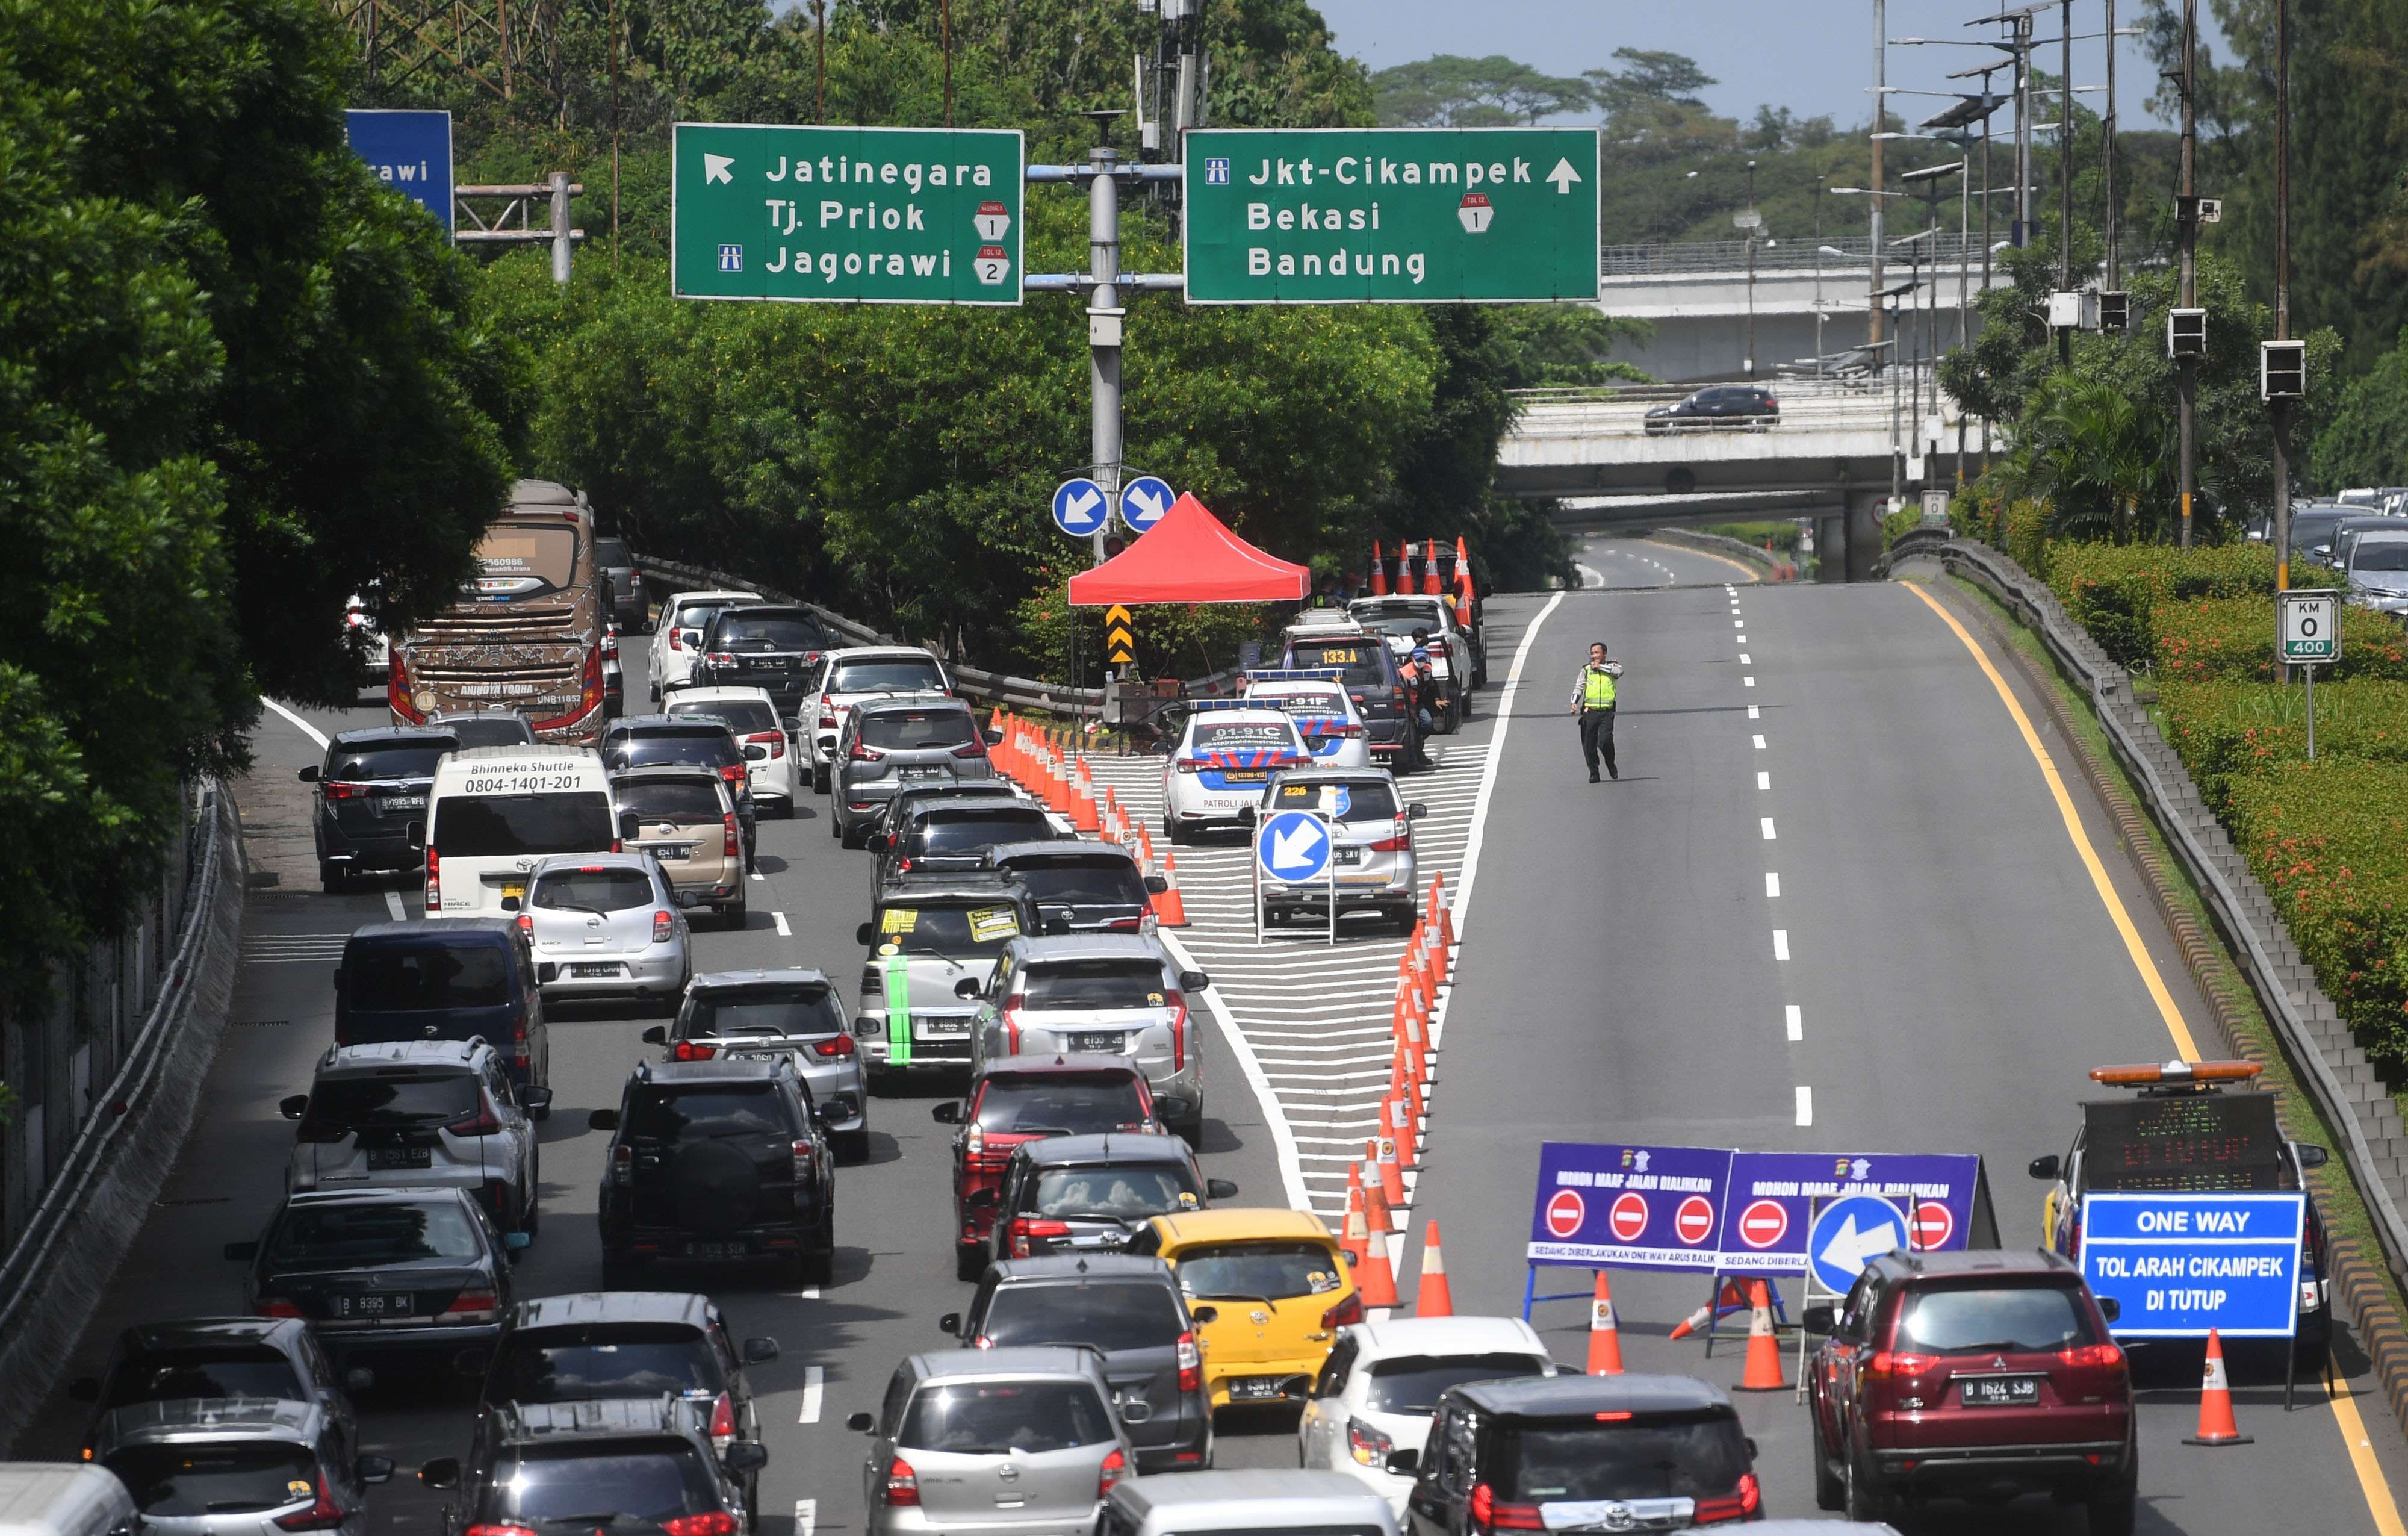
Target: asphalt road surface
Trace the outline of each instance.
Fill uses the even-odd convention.
[[[1584,587],[1614,590],[1732,582],[1747,584],[1760,581],[1764,568],[1738,559],[1676,544],[1641,538],[1593,533],[1583,538],[1575,546],[1574,558]]]
[[[1440,1221],[1458,1312],[1518,1309],[1536,1144],[1542,1139],[1656,1141],[1744,1147],[1981,1152],[2009,1242],[2036,1235],[2040,1189],[2020,1172],[2032,1155],[2064,1151],[2091,1064],[2172,1055],[2171,1036],[2011,716],[1957,637],[1905,588],[1746,587],[1732,562],[1669,546],[1600,539],[1584,563],[1625,561],[1606,590],[1490,601],[1492,685],[1434,773],[1408,789],[1460,825],[1431,847],[1464,903],[1465,933],[1412,1227]],[[307,857],[307,796],[288,776],[319,754],[306,732],[383,723],[378,708],[264,720],[242,806],[255,868],[280,883],[253,889],[236,1002],[196,1129],[131,1258],[100,1297],[67,1375],[92,1371],[123,1325],[238,1306],[238,1278],[220,1245],[254,1235],[277,1199],[292,1134],[273,1104],[304,1085],[329,1033],[333,954],[351,928],[411,909],[404,886],[319,896]],[[778,1288],[768,1276],[705,1270],[659,1282],[711,1290],[740,1333],[778,1336],[783,1358],[754,1372],[771,1459],[761,1485],[764,1536],[859,1529],[861,1441],[841,1428],[907,1352],[953,1346],[934,1324],[970,1292],[952,1278],[946,1200],[948,1131],[927,1120],[933,1097],[875,1100],[871,1160],[839,1173],[836,1281],[822,1295]],[[2408,1488],[2408,1449],[2346,1337],[2336,1347],[2344,1407],[2310,1386],[2287,1417],[2264,1376],[2241,1370],[2241,1421],[2257,1444],[2214,1452],[2180,1446],[2196,1419],[2195,1365],[2147,1394],[2142,1458],[2143,1529],[2399,1531],[2383,1487]],[[1298,1025],[1232,975],[1225,1027],[1244,1035],[1253,1070],[1208,1029],[1206,1171],[1239,1182],[1243,1203],[1326,1202],[1326,1183],[1283,1108],[1306,1098]],[[583,1129],[586,1110],[614,1102],[646,1019],[581,1015],[553,1022],[555,1113],[544,1131],[545,1228],[518,1271],[525,1295],[599,1285],[594,1200],[607,1137]],[[764,821],[747,930],[696,929],[696,968],[810,963],[850,980],[868,855],[838,848],[808,795],[795,821]],[[1628,1364],[1736,1382],[1742,1352],[1665,1338],[1699,1299],[1696,1280],[1619,1272],[1615,1290]],[[389,1378],[363,1399],[369,1447],[410,1466],[466,1449],[466,1405],[442,1380]],[[1602,635],[1624,661],[1620,782],[1587,785],[1563,698],[1587,640]],[[1803,1411],[1783,1395],[1742,1399],[1772,1514],[1813,1514]],[[2178,959],[2077,780],[2068,780],[2091,840],[2175,1007],[2201,1025]],[[1292,1419],[1225,1420],[1221,1465],[1293,1465]],[[372,1500],[374,1527],[432,1532],[438,1498],[400,1478]],[[21,1457],[72,1456],[83,1412],[61,1396],[14,1450]],[[2047,1529],[2044,1503],[1991,1515],[1942,1506],[1908,1529]],[[1558,1301],[1537,1314],[1558,1359],[1578,1366],[1587,1308]],[[1191,946],[1234,955],[1228,902],[1191,898]],[[1385,940],[1347,937],[1332,969],[1395,953]],[[1145,774],[1123,771],[1123,800],[1142,816]],[[1521,684],[1506,703],[1507,672],[1535,620]],[[628,639],[626,673],[643,678],[642,640]],[[1222,851],[1198,851],[1198,897]]]

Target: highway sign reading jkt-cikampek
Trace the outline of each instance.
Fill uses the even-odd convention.
[[[1016,306],[1021,302],[1024,154],[1022,135],[1015,131],[679,123],[673,133],[672,280],[676,295],[692,298]]]
[[[1199,130],[1186,136],[1184,249],[1189,303],[1296,303],[1595,300],[1598,294],[1598,153],[1596,131],[1584,128]]]

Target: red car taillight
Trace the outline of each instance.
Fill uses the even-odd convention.
[[[737,658],[733,652],[708,653],[704,659],[709,665],[732,668],[736,665]]]
[[[1369,845],[1371,852],[1395,853],[1411,851],[1412,846],[1410,819],[1400,816],[1395,819],[1391,837],[1376,840]]]
[[[388,705],[393,713],[410,724],[423,724],[423,713],[415,708],[410,696],[410,686],[403,653],[399,646],[394,646],[390,652],[388,672]]]
[[[614,1185],[626,1188],[632,1184],[634,1156],[632,1148],[621,1144],[612,1150],[611,1168],[611,1179]]]
[[[2125,1356],[2119,1346],[2111,1342],[2079,1346],[2059,1352],[2057,1358],[2065,1365],[2078,1369],[2114,1369],[2123,1365]]]
[[[1122,1450],[1115,1448],[1102,1461],[1099,1470],[1096,1496],[1098,1500],[1108,1498],[1111,1490],[1128,1471],[1126,1457]]]
[[[733,811],[724,814],[723,820],[723,856],[731,859],[741,857],[740,829],[738,819]]]
[[[466,1526],[462,1536],[538,1536],[532,1528],[513,1524],[500,1523],[481,1523]]]
[[[441,909],[440,863],[438,851],[430,843],[426,853],[424,885],[425,911],[438,913]]]
[[[730,1393],[721,1392],[712,1404],[709,1431],[717,1448],[724,1453],[727,1445],[736,1436],[736,1423]]]
[[[531,1051],[526,1016],[523,1010],[513,1020],[512,1062],[523,1069],[527,1069],[531,1061]]]
[[[1176,1340],[1176,1361],[1178,1371],[1178,1389],[1183,1393],[1201,1390],[1200,1349],[1192,1331],[1182,1331]]]
[[[1166,1000],[1171,1012],[1170,1026],[1172,1039],[1174,1071],[1184,1069],[1185,1041],[1189,1016],[1182,992],[1172,991],[1166,994]]]
[[[890,1507],[917,1507],[921,1501],[915,1472],[907,1461],[898,1457],[891,1460],[883,1486],[883,1502]]]
[[[674,912],[665,909],[654,912],[652,930],[652,942],[656,943],[667,942],[674,936],[676,920]]]
[[[1174,766],[1177,771],[1187,773],[1197,773],[1209,765],[1205,759],[1187,757],[1182,757],[1175,760]]]
[[[1008,1228],[1011,1256],[1022,1258],[1035,1256],[1038,1251],[1035,1244],[1039,1240],[1068,1239],[1071,1234],[1071,1229],[1066,1222],[1023,1216],[1014,1218]]]
[[[1939,1358],[1934,1356],[1883,1350],[1873,1354],[1863,1369],[1866,1380],[1885,1385],[1911,1380],[1935,1368]]]
[[[681,631],[673,624],[668,630],[668,641],[669,649],[674,652],[681,652],[684,648],[681,641]]]
[[[770,750],[770,760],[781,760],[785,754],[785,736],[781,730],[747,735],[743,739],[748,744],[767,744]]]
[[[521,912],[516,919],[516,926],[523,938],[532,939],[534,928],[531,913]]]
[[[818,717],[818,729],[835,730],[838,724],[838,717],[833,711],[824,711]]]
[[[1024,1004],[1020,998],[1014,997],[1006,1001],[999,1014],[1007,1034],[1007,1054],[1017,1055],[1020,1047],[1021,1019]]]
[[[792,1163],[792,1178],[797,1185],[808,1183],[813,1165],[813,1144],[809,1139],[799,1139],[790,1141]]]
[[[500,1124],[489,1106],[481,1103],[481,1095],[480,1108],[475,1112],[444,1124],[441,1128],[446,1132],[457,1136],[481,1136],[496,1134],[502,1129]]]
[[[1761,1492],[1756,1474],[1751,1471],[1741,1474],[1735,1493],[1727,1496],[1695,1500],[1693,1518],[1698,1525],[1747,1519],[1761,1507]]]
[[[693,1041],[679,1041],[672,1048],[671,1058],[678,1061],[696,1061],[712,1059],[716,1054],[717,1047],[710,1043]]]
[[[496,1293],[489,1291],[464,1291],[457,1294],[452,1302],[443,1309],[441,1316],[460,1322],[472,1323],[493,1321],[499,1317]]]
[[[856,1053],[856,1047],[852,1035],[840,1033],[822,1039],[815,1039],[810,1042],[812,1054],[823,1058],[840,1058],[853,1056]]]
[[[1484,1533],[1503,1529],[1538,1530],[1545,1529],[1539,1506],[1535,1504],[1499,1503],[1489,1485],[1483,1483],[1476,1486],[1469,1501],[1468,1513],[1474,1531]]]
[[[298,1306],[289,1301],[274,1299],[263,1298],[256,1302],[253,1309],[255,1315],[272,1318],[298,1318],[304,1315]]]
[[[983,740],[975,740],[951,750],[951,755],[956,758],[967,759],[982,759],[988,756],[988,752]]]
[[[337,1529],[344,1523],[345,1512],[333,1499],[326,1480],[322,1473],[317,1479],[315,1500],[308,1510],[275,1518],[274,1524],[284,1530],[294,1531],[330,1530]]]
[[[667,1518],[660,1523],[665,1536],[734,1536],[738,1527],[736,1517],[730,1511],[711,1510]]]
[[[885,754],[884,751],[866,745],[856,739],[848,755],[852,761],[872,762],[882,760]]]
[[[1364,1315],[1359,1291],[1351,1294],[1338,1305],[1326,1311],[1322,1315],[1321,1327],[1324,1330],[1360,1324]]]
[[[371,787],[368,783],[351,782],[326,781],[322,782],[322,790],[328,800],[338,800],[367,797]]]

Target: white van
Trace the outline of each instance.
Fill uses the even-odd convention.
[[[0,1462],[0,1536],[131,1536],[139,1525],[136,1509],[125,1487],[112,1472],[97,1465],[65,1463]]]
[[[1263,1469],[1196,1471],[1126,1478],[1114,1485],[1105,1502],[1099,1536],[1207,1536],[1217,1531],[1238,1536],[1274,1536],[1282,1532],[1310,1532],[1316,1536],[1398,1536],[1398,1529],[1386,1499],[1346,1474],[1325,1471]]]
[[[535,865],[552,854],[618,852],[609,785],[598,755],[590,750],[546,746],[460,750],[441,759],[429,793],[425,841],[425,912],[447,916],[515,912]]]

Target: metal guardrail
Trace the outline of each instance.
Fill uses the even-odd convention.
[[[2199,796],[2167,743],[2143,741],[2113,701],[2128,676],[2062,609],[2051,591],[2002,553],[1985,545],[1956,538],[1948,530],[1916,528],[1902,534],[1883,557],[1879,574],[1885,575],[1896,562],[1919,556],[1940,560],[1952,573],[1966,573],[2003,602],[2037,633],[2061,670],[2086,687],[2114,754],[2142,788],[2144,808],[2210,903],[2215,922],[2236,945],[2240,968],[2328,1121],[2341,1132],[2343,1156],[2369,1205],[2388,1265],[2396,1275],[2408,1276],[2408,1225],[2370,1143],[2353,1098],[2321,1049],[2304,1007],[2285,988],[2273,950],[2278,938],[2288,945],[2279,919],[2269,916],[2274,934],[2259,925],[2192,817],[2183,814],[2172,780],[2178,774],[2195,805]],[[2173,764],[2170,771],[2160,768],[2160,754]]]
[[[1742,239],[1605,246],[1600,249],[1600,275],[1607,278],[1744,271],[1748,264],[1748,242]],[[1863,277],[1868,273],[1871,241],[1865,236],[1821,237],[1799,236],[1782,239],[1755,241],[1755,268],[1759,278],[1770,272],[1812,272],[1819,264],[1827,280]],[[1978,264],[1984,249],[1978,233],[1961,239],[1955,232],[1943,232],[1926,241],[1920,260],[1926,265]],[[1901,271],[1914,263],[1914,248],[1892,246],[1884,265]],[[1819,253],[1823,245],[1841,251],[1848,260]]]

